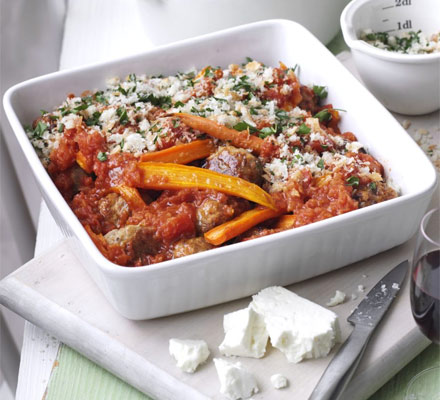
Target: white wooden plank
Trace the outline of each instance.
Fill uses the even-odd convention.
[[[40,400],[43,398],[58,351],[60,342],[50,334],[32,323],[26,321],[25,325],[23,342],[16,395],[16,400]],[[35,250],[35,255],[37,256],[63,240],[63,236],[60,230],[56,224],[43,200],[41,203],[37,239]]]

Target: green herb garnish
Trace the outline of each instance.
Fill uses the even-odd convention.
[[[107,159],[107,154],[104,152],[99,152],[97,156],[98,160],[102,162],[106,161]]]
[[[46,124],[41,121],[39,121],[36,126],[34,130],[32,131],[33,135],[33,137],[37,138],[41,138],[44,132],[48,129],[48,125]]]
[[[91,126],[100,125],[99,123],[99,119],[101,115],[101,112],[97,111],[93,113],[93,115],[89,118],[85,119],[85,122],[87,126]]]
[[[148,94],[150,95],[145,95],[140,97],[139,100],[141,102],[149,102],[155,106],[156,106],[160,107],[164,109],[168,109],[171,108],[172,104],[172,100],[170,96],[159,96],[157,97],[152,94]]]
[[[128,122],[128,117],[126,109],[122,107],[119,107],[116,112],[116,113],[119,117],[119,121],[121,125],[126,125]]]
[[[260,132],[259,137],[263,139],[269,136],[276,134],[277,130],[277,126],[275,124],[275,128],[274,126],[269,127],[265,127],[260,130]]]
[[[311,128],[309,127],[304,123],[302,123],[299,127],[297,131],[298,134],[303,135],[309,134],[311,132]]]
[[[325,99],[328,95],[328,92],[326,87],[324,86],[313,85],[313,90],[316,96],[318,96],[321,100]]]
[[[325,108],[314,115],[314,118],[318,118],[321,123],[327,122],[331,120],[332,119],[332,115],[328,109],[326,108]]]
[[[97,91],[94,96],[96,101],[102,104],[107,104],[107,101],[105,97],[104,98],[104,93],[101,91]]]
[[[240,131],[249,130],[249,132],[253,133],[257,132],[257,129],[254,127],[243,121],[240,122],[233,126],[233,129]]]
[[[346,184],[350,186],[358,186],[359,184],[359,178],[356,176],[351,176],[346,180]]]
[[[324,167],[324,160],[321,158],[317,164],[318,168],[323,169]]]

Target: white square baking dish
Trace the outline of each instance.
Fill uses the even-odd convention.
[[[269,285],[286,285],[327,272],[401,244],[413,235],[427,207],[437,181],[435,169],[422,151],[391,115],[339,62],[311,33],[297,23],[284,20],[273,20],[246,25],[161,47],[136,56],[39,77],[14,86],[5,93],[4,102],[6,113],[52,214],[78,255],[82,263],[117,311],[129,319],[148,319],[200,308],[250,295]],[[23,125],[31,123],[38,115],[40,109],[51,109],[62,101],[69,92],[80,94],[83,90],[105,88],[105,79],[115,76],[125,76],[131,73],[168,74],[208,65],[226,66],[231,63],[241,63],[247,56],[275,67],[281,61],[290,66],[299,65],[299,76],[302,83],[326,85],[329,89],[328,103],[348,111],[343,115],[341,130],[354,132],[370,153],[383,164],[387,175],[402,192],[398,198],[299,228],[260,238],[149,266],[133,268],[118,266],[107,260],[97,249],[57,189],[41,164],[24,131]]]

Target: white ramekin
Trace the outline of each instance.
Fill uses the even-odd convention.
[[[363,81],[368,88],[382,103],[388,109],[398,113],[410,115],[418,115],[432,112],[440,108],[440,53],[415,55],[395,53],[377,48],[359,39],[361,31],[370,28],[375,31],[380,30],[388,19],[396,25],[408,20],[412,20],[412,30],[420,29],[428,35],[440,30],[440,0],[422,0],[414,1],[408,6],[395,6],[398,2],[387,0],[353,0],[344,10],[341,16],[341,26],[344,39],[351,50],[356,67]]]

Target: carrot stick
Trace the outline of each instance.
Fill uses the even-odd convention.
[[[81,151],[78,151],[76,155],[76,161],[79,166],[87,173],[89,174],[92,172],[92,168],[89,166],[88,165],[86,157],[85,157]]]
[[[94,243],[100,252],[107,258],[108,258],[108,252],[107,243],[103,235],[94,233],[90,226],[89,225],[85,225],[84,227],[87,232]]]
[[[247,149],[251,149],[254,153],[259,154],[262,146],[263,140],[256,136],[250,135],[248,131],[238,131],[227,127],[209,119],[190,114],[180,113],[176,114],[187,126],[205,133],[211,136],[222,140],[231,142],[234,146]]]
[[[174,146],[164,150],[144,154],[140,157],[140,161],[144,162],[148,161],[173,163],[182,164],[186,164],[192,161],[208,157],[214,150],[214,146],[211,140],[197,140],[192,142]]]
[[[205,240],[210,243],[217,246],[222,244],[231,239],[245,232],[254,226],[266,220],[279,216],[282,211],[275,211],[271,209],[261,207],[257,207],[253,209],[245,212],[239,216],[210,230],[204,234]]]
[[[296,220],[296,216],[294,215],[284,215],[280,217],[276,224],[274,228],[277,229],[285,230],[293,228]]]
[[[143,177],[139,186],[146,189],[162,190],[167,189],[176,190],[184,188],[190,188],[211,189],[231,195],[246,199],[267,207],[271,209],[276,210],[275,204],[271,196],[265,191],[258,186],[243,179],[236,177],[223,174],[213,171],[207,169],[170,163],[140,162],[137,167],[143,172]]]
[[[141,210],[147,207],[144,201],[140,195],[138,189],[131,187],[122,185],[120,186],[116,186],[111,188],[112,191],[119,194],[127,203],[132,210]]]

